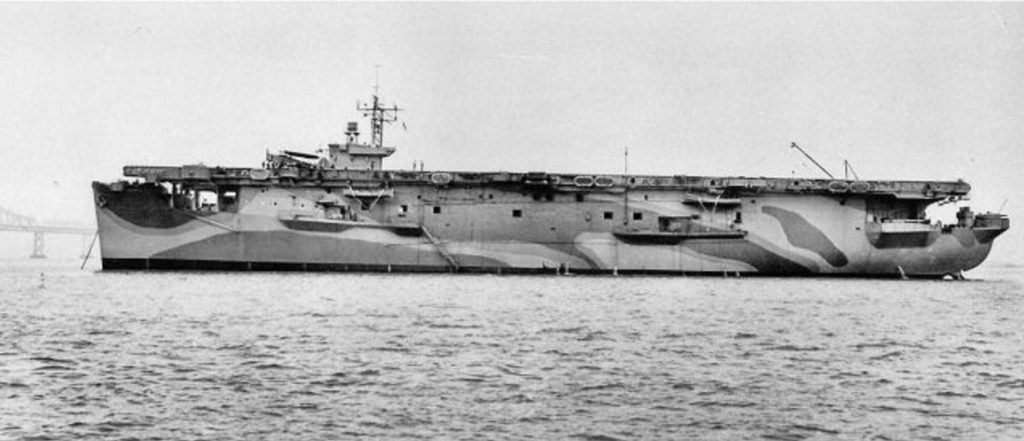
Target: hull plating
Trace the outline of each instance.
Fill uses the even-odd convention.
[[[995,235],[961,227],[935,233],[925,241],[917,237],[902,243],[891,235],[882,243],[871,235],[863,198],[842,199],[819,195],[762,195],[744,198],[741,203],[702,212],[685,226],[711,233],[657,232],[659,220],[693,217],[693,206],[680,203],[684,194],[654,191],[623,195],[594,192],[584,198],[562,195],[540,200],[518,190],[473,189],[397,188],[392,199],[361,210],[365,225],[346,223],[344,228],[309,228],[281,219],[315,206],[324,189],[240,188],[240,210],[200,216],[180,213],[151,191],[120,194],[104,184],[94,184],[104,269],[164,269],[547,273],[565,270],[576,273],[706,274],[796,276],[820,275],[889,277],[910,276],[937,277],[975,268],[988,255]]]

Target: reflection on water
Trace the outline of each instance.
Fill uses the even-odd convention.
[[[1024,273],[1016,269],[984,275],[986,280],[962,282],[747,278],[559,277],[328,274],[96,273],[50,263],[6,262],[0,271],[0,438],[27,439],[112,438],[119,439],[556,439],[604,440],[657,439],[1024,439]]]

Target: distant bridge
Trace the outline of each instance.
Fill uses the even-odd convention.
[[[30,257],[35,258],[45,258],[45,234],[79,235],[83,237],[83,242],[96,233],[96,229],[75,224],[53,223],[38,222],[35,218],[17,213],[0,206],[0,231],[27,232],[34,234],[34,242],[33,251]]]

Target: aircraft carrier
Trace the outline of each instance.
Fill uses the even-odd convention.
[[[867,180],[525,172],[468,172],[383,169],[383,160],[396,151],[383,145],[383,127],[395,121],[399,108],[384,106],[375,93],[370,103],[358,107],[371,121],[371,140],[362,142],[357,123],[348,123],[345,144],[329,144],[321,155],[290,151],[269,154],[261,167],[210,167],[202,165],[124,167],[125,180],[93,184],[103,269],[110,270],[341,271],[721,275],[907,277],[962,277],[963,272],[979,265],[991,251],[994,239],[1009,228],[1009,219],[1003,214],[976,214],[964,205],[947,224],[927,219],[926,208],[934,204],[963,204],[971,188],[963,181],[871,181]]]

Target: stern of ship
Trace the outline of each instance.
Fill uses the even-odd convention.
[[[875,251],[875,259],[889,267],[890,272],[903,277],[941,278],[947,276],[960,279],[964,272],[977,267],[987,258],[997,237],[1009,229],[1010,219],[1004,214],[988,213],[975,215],[965,206],[958,214],[958,223],[954,225],[922,225],[894,223],[876,224],[867,229],[868,239]]]

